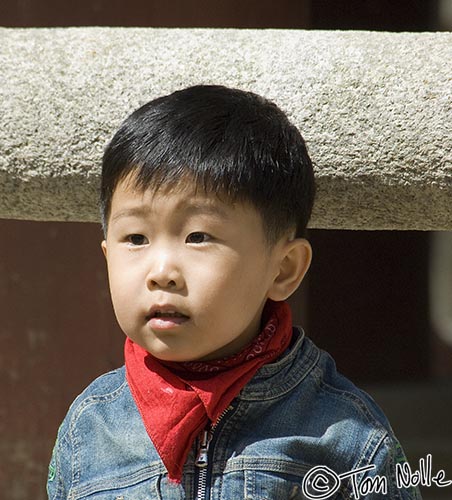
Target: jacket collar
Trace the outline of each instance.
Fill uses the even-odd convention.
[[[267,364],[260,368],[254,377],[243,389],[237,399],[245,401],[268,400],[280,397],[295,388],[310,372],[316,364],[320,356],[320,351],[306,335],[300,327],[293,327],[293,343],[286,353],[275,362]]]

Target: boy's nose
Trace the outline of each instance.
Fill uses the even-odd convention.
[[[180,289],[183,285],[183,279],[179,269],[169,258],[167,255],[160,255],[158,259],[154,260],[153,264],[147,276],[147,286],[149,290],[158,289]]]

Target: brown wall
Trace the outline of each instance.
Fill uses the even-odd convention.
[[[44,499],[44,488],[47,466],[56,431],[71,401],[94,377],[122,364],[123,335],[115,321],[109,296],[104,262],[100,247],[101,234],[97,225],[76,223],[43,223],[0,220],[0,308],[2,320],[0,327],[0,393],[3,401],[0,407],[0,485],[7,485],[8,499]]]
[[[268,27],[275,28],[300,28],[309,26],[309,2],[305,0],[280,0],[276,3],[272,0],[227,0],[169,0],[165,2],[157,0],[130,0],[126,3],[122,0],[79,0],[69,5],[57,0],[25,0],[19,1],[3,0],[0,9],[0,26],[84,26],[88,25],[105,26],[184,27],[221,27],[254,28]]]
[[[311,231],[310,239],[314,249],[308,294],[310,328],[317,343],[332,353],[341,371],[355,380],[366,383],[425,380],[431,373],[432,368],[431,337],[429,317],[428,282],[429,234],[421,232],[375,231],[319,231]]]

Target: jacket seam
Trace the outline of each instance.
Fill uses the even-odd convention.
[[[73,413],[70,419],[68,427],[67,438],[72,448],[71,473],[71,486],[69,490],[70,491],[79,484],[81,470],[80,469],[80,454],[79,449],[80,441],[78,429],[78,421],[86,409],[95,404],[114,401],[116,399],[120,396],[127,385],[127,381],[125,379],[119,387],[107,393],[99,395],[90,395],[78,402],[78,405],[73,408]],[[70,497],[72,498],[72,493],[70,493]]]
[[[246,390],[238,396],[239,400],[252,402],[253,401],[272,401],[283,397],[297,388],[312,372],[318,364],[321,354],[319,349],[311,343],[308,345],[309,353],[304,353],[300,350],[303,348],[301,344],[298,351],[291,361],[292,364],[295,363],[298,357],[307,354],[309,355],[309,359],[302,367],[291,374],[289,379],[280,384],[280,391],[276,394],[268,396],[264,396],[265,391],[253,391],[252,387],[249,392]],[[265,376],[265,382],[271,381],[272,377],[277,377],[286,366],[282,366],[279,371],[272,375]],[[264,379],[263,374],[260,378]],[[305,336],[303,343],[306,338]]]
[[[368,406],[364,400],[356,394],[346,389],[338,389],[332,386],[322,377],[318,378],[320,383],[320,387],[325,389],[331,394],[333,394],[340,399],[341,396],[343,396],[349,400],[353,405],[354,407],[358,409],[361,415],[365,417],[367,422],[372,426],[377,429],[384,432],[384,433],[388,433],[388,431],[384,425],[373,414],[368,408]]]

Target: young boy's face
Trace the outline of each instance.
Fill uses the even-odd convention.
[[[119,323],[126,335],[156,357],[163,360],[180,361],[219,359],[236,353],[259,333],[262,309],[268,297],[281,300],[272,296],[273,284],[279,272],[285,241],[281,241],[271,248],[266,241],[261,216],[251,205],[241,203],[231,204],[220,201],[217,197],[195,192],[193,184],[176,190],[136,191],[130,182],[123,181],[117,186],[112,199],[107,238],[102,244],[107,262],[113,306]]]

